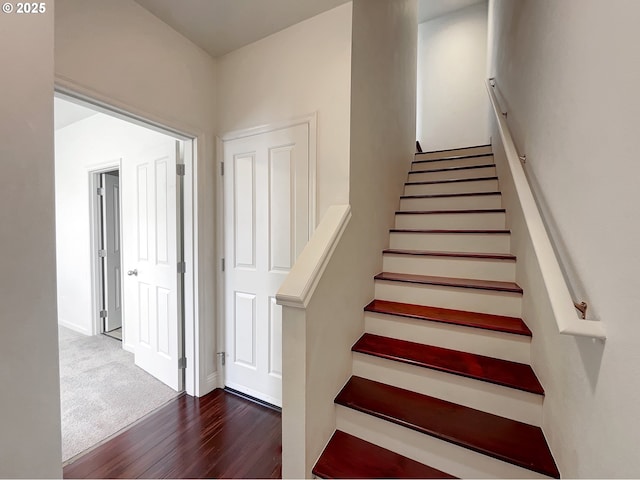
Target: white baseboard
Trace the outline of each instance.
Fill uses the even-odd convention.
[[[203,396],[209,393],[218,388],[222,387],[221,381],[221,377],[218,371],[208,375],[201,384],[199,391],[198,396]]]
[[[87,336],[92,336],[92,332],[75,324],[62,320],[59,320],[58,323],[59,325],[69,329]]]

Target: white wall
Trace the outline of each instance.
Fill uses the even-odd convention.
[[[349,190],[349,144],[351,48],[351,2],[302,22],[224,56],[218,59],[218,130],[222,135],[231,131],[287,120],[317,112],[317,218],[319,219],[330,204],[347,203]]]
[[[34,15],[0,14],[0,63],[3,67],[0,77],[0,155],[3,171],[0,181],[0,237],[2,270],[0,277],[0,380],[2,387],[0,398],[0,478],[61,478],[61,465],[59,381],[57,343],[55,267],[53,120],[53,1],[45,1],[47,13]]]
[[[55,20],[55,75],[58,84],[178,130],[197,136],[197,163],[196,208],[198,235],[194,242],[199,256],[199,265],[195,265],[199,292],[195,308],[200,319],[200,336],[201,388],[196,390],[200,395],[217,386],[217,367],[215,352],[215,303],[216,239],[214,235],[215,215],[215,157],[216,68],[215,61],[199,48],[131,0],[57,0]],[[194,349],[195,345],[187,345],[187,352]]]
[[[306,428],[303,448],[294,444],[288,430],[283,432],[283,475],[309,478],[311,469],[335,428],[335,408],[333,400],[351,374],[351,346],[363,332],[363,309],[373,298],[373,276],[381,271],[382,249],[386,246],[404,181],[414,152],[417,30],[417,4],[415,0],[354,0],[351,72],[351,103],[349,198],[353,216],[322,277],[304,315],[292,308],[284,308],[283,328],[291,328],[282,335],[302,336],[300,348],[289,351],[295,355],[304,355],[299,364],[306,365],[306,383],[300,387],[306,394],[284,400],[283,426],[288,415],[299,415]],[[289,373],[299,373],[291,358],[285,358],[283,374],[286,382]]]
[[[588,316],[603,321],[608,336],[605,344],[558,335],[527,239],[522,235],[516,207],[511,219],[516,231],[515,252],[519,257],[518,281],[525,289],[524,316],[533,333],[533,363],[547,393],[544,404],[543,427],[564,478],[608,478],[637,477],[640,471],[638,444],[640,392],[640,333],[639,310],[640,230],[638,218],[640,165],[636,160],[638,121],[640,114],[640,51],[637,47],[640,37],[635,20],[640,17],[640,3],[633,1],[568,0],[560,2],[532,0],[494,0],[491,6],[491,75],[495,75],[508,113],[508,122],[520,152],[527,155],[526,170],[575,297],[589,303]]]
[[[98,114],[55,131],[56,219],[57,280],[58,294],[58,323],[90,336],[99,332],[94,330],[95,319],[92,307],[91,266],[92,262],[90,236],[92,226],[90,222],[90,171],[114,162],[126,163],[137,153],[167,140],[167,136],[103,114]],[[125,324],[125,337],[128,341],[127,348],[133,349],[131,325]],[[124,223],[131,208],[123,204],[121,214]]]
[[[484,87],[487,52],[487,2],[482,2],[420,24],[418,31],[418,68],[417,137],[424,151],[485,144],[489,144],[489,105]]]

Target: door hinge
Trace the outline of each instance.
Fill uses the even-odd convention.
[[[221,169],[221,176],[224,176],[224,162],[222,162],[220,163]]]
[[[179,176],[185,176],[185,165],[183,164],[176,164],[176,174]]]
[[[181,369],[186,369],[187,367],[187,361],[186,357],[183,357],[178,359],[178,368]]]
[[[221,362],[222,366],[224,366],[226,362],[226,352],[218,352],[216,355],[220,357],[221,357]]]
[[[99,313],[99,317],[102,318],[107,318],[107,310],[101,310]]]
[[[179,274],[185,274],[186,272],[186,263],[184,262],[178,262],[177,266],[177,270]]]
[[[225,259],[223,258],[221,262],[222,269],[223,273],[225,270]]]
[[[97,190],[97,195],[100,196],[104,196],[105,192],[105,191],[104,187],[98,187]]]
[[[107,254],[106,250],[102,249],[100,250],[98,250],[98,257],[103,258],[107,256]]]

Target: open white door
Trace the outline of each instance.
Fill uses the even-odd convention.
[[[120,237],[120,206],[119,177],[118,172],[109,172],[102,174],[102,179],[104,191],[103,202],[103,215],[102,228],[104,253],[105,257],[104,264],[105,277],[104,282],[104,302],[107,314],[104,320],[103,332],[111,332],[122,327],[122,296],[121,285],[122,279]]]
[[[278,406],[282,405],[282,330],[281,307],[276,304],[275,294],[307,242],[309,235],[309,130],[308,123],[292,127],[224,142],[225,173],[224,177],[225,229],[225,332],[226,348],[225,385],[229,387]]]
[[[127,332],[133,333],[135,349],[135,363],[146,371],[177,391],[183,389],[182,372],[178,362],[182,354],[181,350],[178,296],[178,278],[177,183],[176,166],[179,155],[179,142],[171,140],[128,158],[123,162],[121,184],[123,199],[123,232],[125,283],[124,309]],[[135,324],[133,330],[128,327]]]

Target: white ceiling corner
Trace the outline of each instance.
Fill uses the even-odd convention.
[[[214,58],[225,54],[261,39],[288,27],[345,3],[350,0],[179,0],[134,0],[141,6],[210,54]]]
[[[488,2],[486,0],[418,0],[418,23],[424,23],[424,22],[435,18],[461,9],[478,3]]]
[[[58,130],[72,124],[90,117],[99,113],[96,111],[71,102],[54,96],[54,126],[55,130]]]

